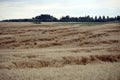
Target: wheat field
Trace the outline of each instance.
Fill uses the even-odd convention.
[[[0,80],[120,80],[120,23],[81,23],[77,22],[77,23],[72,22],[67,23],[57,22],[46,22],[39,24],[35,24],[27,22],[0,22]]]

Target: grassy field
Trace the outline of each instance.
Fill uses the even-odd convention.
[[[52,22],[48,22],[39,24],[35,24],[26,22],[0,22],[0,80],[120,80],[120,28],[120,24],[118,23],[82,23],[76,22],[72,23]]]

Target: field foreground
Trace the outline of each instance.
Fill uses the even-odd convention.
[[[67,23],[44,23],[40,24],[24,23],[9,23],[1,22],[0,25],[0,80],[120,80],[120,28],[120,24],[118,23],[108,23],[104,24],[100,23]]]

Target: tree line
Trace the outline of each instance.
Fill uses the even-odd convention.
[[[41,15],[33,17],[34,18],[28,19],[15,19],[3,20],[3,22],[105,22],[116,21],[120,21],[120,16],[119,15],[114,17],[104,16],[95,16],[94,18],[89,16],[90,15],[83,17],[70,17],[69,15],[61,17],[60,19],[57,18],[48,14],[41,14]]]

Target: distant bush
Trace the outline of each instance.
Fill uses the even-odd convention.
[[[34,22],[36,24],[40,24],[40,22],[111,22],[112,20],[112,22],[116,21],[120,21],[120,16],[119,15],[114,17],[104,16],[95,16],[95,18],[88,15],[89,16],[79,17],[70,17],[69,15],[65,16],[63,16],[59,19],[55,17],[48,14],[41,14],[41,15],[33,17],[34,18],[28,19],[16,19],[4,20],[1,21],[5,22]]]
[[[41,24],[41,22],[32,22],[35,24]]]
[[[33,19],[33,23],[36,24],[41,24],[41,21],[38,19]]]

